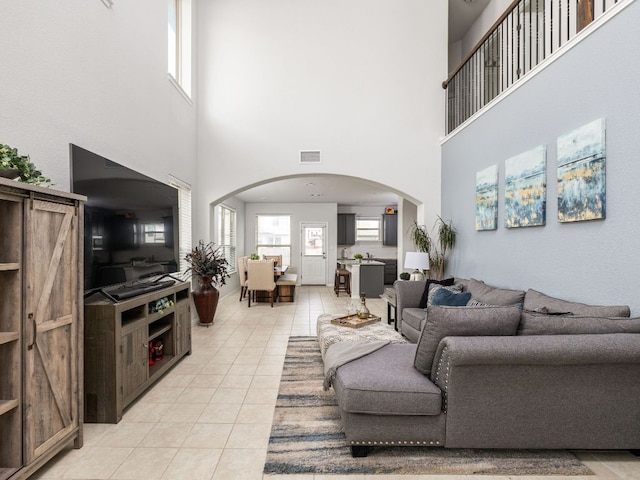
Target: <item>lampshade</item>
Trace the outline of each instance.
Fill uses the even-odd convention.
[[[404,266],[405,269],[415,269],[411,276],[410,280],[424,280],[423,270],[429,270],[429,257],[427,253],[419,252],[406,252]]]

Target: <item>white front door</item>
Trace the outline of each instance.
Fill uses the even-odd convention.
[[[327,223],[301,223],[301,285],[327,285],[327,280],[326,237]]]

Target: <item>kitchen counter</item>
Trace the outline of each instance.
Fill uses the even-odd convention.
[[[363,259],[359,262],[351,259],[339,259],[338,264],[340,268],[344,268],[351,272],[351,298],[359,298],[361,293],[365,294],[367,298],[379,298],[384,290],[384,273],[385,263],[380,261]]]

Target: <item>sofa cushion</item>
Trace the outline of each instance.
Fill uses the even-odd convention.
[[[522,290],[518,290],[504,289],[491,286],[482,281],[471,278],[467,284],[467,290],[472,293],[472,298],[483,303],[494,305],[503,305],[501,306],[522,304],[526,293]]]
[[[436,285],[432,286],[428,296],[427,305],[427,309],[433,302],[433,298],[438,295],[441,290],[445,290],[451,293],[457,294],[462,292],[462,287],[456,284],[448,286],[440,285]]]
[[[640,318],[618,317],[602,317],[567,315],[550,315],[523,311],[518,331],[518,335],[550,335],[585,334],[630,333],[640,333]]]
[[[427,308],[427,303],[429,291],[432,285],[443,285],[448,286],[453,285],[455,281],[454,278],[450,278],[442,280],[427,279],[423,293],[420,301],[419,308]]]
[[[629,306],[610,306],[590,305],[582,303],[568,301],[550,296],[535,290],[529,289],[524,298],[524,309],[526,310],[552,314],[557,313],[570,313],[576,315],[602,317],[630,317],[630,310]]]
[[[353,413],[392,415],[440,415],[442,408],[441,390],[425,376],[416,371],[412,365],[416,345],[396,345],[390,344],[370,354],[339,367],[334,382],[334,389],[341,409]]]
[[[417,308],[404,308],[402,315],[402,322],[407,324],[419,332],[426,317],[427,313],[425,309]]]
[[[468,303],[471,298],[471,292],[462,292],[458,293],[452,292],[445,288],[439,288],[433,296],[431,303],[433,305],[460,306],[464,306]]]
[[[417,346],[414,365],[419,372],[427,375],[431,373],[432,364],[438,345],[443,338],[449,336],[486,336],[515,335],[519,326],[521,310],[515,306],[460,307],[438,306],[428,306],[427,318],[419,340]]]

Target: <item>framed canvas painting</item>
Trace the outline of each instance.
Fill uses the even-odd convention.
[[[477,231],[497,229],[498,203],[498,166],[494,165],[476,173],[476,204],[475,227]]]
[[[606,215],[606,183],[605,124],[604,119],[598,119],[557,138],[557,154],[558,221],[563,222],[571,222],[604,219]]]
[[[546,146],[541,145],[505,161],[505,227],[510,228],[538,226],[546,225]]]

